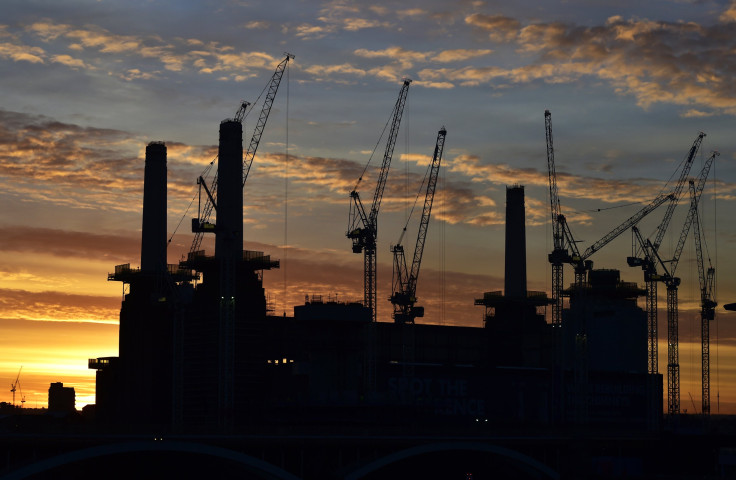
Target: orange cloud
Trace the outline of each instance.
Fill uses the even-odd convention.
[[[0,43],[0,58],[8,58],[14,61],[25,61],[31,63],[44,63],[45,51],[39,47],[32,47],[21,45],[17,45],[9,43]]]
[[[56,55],[51,58],[52,61],[74,68],[87,68],[88,66],[80,59],[73,58],[69,55]]]
[[[342,75],[362,77],[366,75],[366,71],[346,63],[338,65],[312,65],[304,69],[305,72],[315,76],[316,79],[321,80],[335,80],[331,78],[334,75]]]
[[[721,15],[719,18],[720,21],[726,23],[736,22],[736,1],[732,0],[730,4],[727,8]]]
[[[32,292],[4,288],[0,288],[0,318],[42,321],[60,321],[106,323],[116,323],[119,314],[121,297],[102,297],[87,295],[70,294],[52,291]]]
[[[251,76],[254,69],[272,69],[281,60],[261,52],[251,52],[235,53],[233,47],[220,45],[215,42],[205,42],[195,39],[174,39],[171,43],[162,41],[160,37],[151,35],[143,37],[115,34],[102,28],[92,26],[81,28],[66,24],[57,24],[50,20],[42,20],[27,26],[26,31],[46,42],[65,40],[72,42],[67,46],[75,51],[93,50],[103,54],[118,55],[134,55],[144,59],[155,59],[160,61],[166,71],[181,72],[188,67],[194,67],[199,73],[210,74],[216,72],[225,72],[224,79],[240,81]],[[43,61],[43,50],[37,47],[11,46],[7,47],[6,55],[18,60]],[[115,74],[126,80],[149,79],[157,75],[156,71],[146,71],[142,67]],[[58,55],[53,60],[74,68],[79,68],[81,60],[72,59],[69,55]],[[2,45],[0,45],[0,56],[4,55]],[[196,47],[192,51],[186,47]]]
[[[476,13],[465,17],[465,23],[489,32],[489,37],[492,41],[501,42],[511,41],[517,36],[521,25],[519,21],[515,19],[501,15],[487,15]]]
[[[458,49],[441,51],[437,52],[433,51],[422,52],[407,50],[401,47],[393,46],[382,50],[374,51],[376,50],[359,49],[354,51],[354,54],[360,57],[372,59],[377,58],[383,58],[398,62],[404,70],[412,68],[415,63],[420,62],[426,63],[431,62],[448,63],[468,60],[490,54],[493,50],[485,49],[476,50],[472,49]]]
[[[522,26],[520,21],[503,16],[475,14],[466,17],[465,22],[480,30],[488,31],[492,41],[514,42],[526,64],[508,68],[491,67],[485,68],[463,67],[456,69],[433,70],[425,69],[420,72],[422,78],[435,81],[460,81],[467,85],[491,84],[502,89],[507,83],[526,83],[540,80],[550,83],[571,83],[586,77],[598,78],[609,82],[617,94],[633,96],[643,109],[655,103],[668,103],[686,106],[698,106],[729,114],[736,114],[736,100],[727,81],[734,64],[732,52],[735,47],[733,29],[736,7],[732,2],[720,19],[727,25],[703,26],[690,22],[657,22],[643,19],[625,20],[619,16],[610,17],[604,25],[588,27],[558,23],[538,23]],[[685,115],[692,115],[693,108]]]
[[[21,195],[27,199],[81,208],[105,208],[118,211],[139,212],[142,199],[142,178],[147,140],[123,131],[80,126],[56,121],[48,117],[0,111],[0,174],[14,179],[13,184],[6,192]],[[204,167],[216,157],[217,146],[199,146],[168,142],[168,172],[170,202],[189,201],[196,190],[195,179],[201,174]]]
[[[334,26],[321,26],[315,25],[303,24],[296,27],[296,36],[301,37],[305,39],[319,39],[324,37],[335,30]]]
[[[439,52],[436,54],[432,54],[432,60],[442,63],[446,63],[459,61],[463,61],[491,54],[493,51],[489,49],[482,49],[478,50],[468,49],[456,49],[452,50],[447,50]]]
[[[8,252],[24,252],[39,253],[67,258],[70,257],[108,259],[112,262],[122,258],[134,258],[140,254],[140,239],[133,236],[101,234],[44,228],[37,228],[15,225],[0,225],[0,233],[3,237],[3,251]],[[48,241],[53,238],[53,242]]]

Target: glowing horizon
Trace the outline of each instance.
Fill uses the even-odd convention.
[[[736,144],[729,121],[736,115],[736,100],[729,82],[736,45],[736,1],[700,5],[673,1],[665,7],[635,1],[603,6],[586,2],[453,3],[431,1],[392,4],[331,1],[302,3],[285,14],[261,3],[183,6],[175,1],[152,5],[73,4],[51,9],[16,2],[6,8],[0,26],[0,64],[5,94],[0,111],[0,201],[0,381],[6,380],[6,395],[22,364],[22,391],[40,405],[51,381],[78,387],[77,404],[90,401],[95,372],[87,369],[87,358],[117,355],[117,323],[123,287],[106,276],[119,264],[139,265],[143,159],[148,141],[165,141],[168,151],[168,261],[175,264],[190,251],[189,220],[197,209],[196,179],[217,155],[217,124],[235,113],[242,100],[255,101],[286,49],[296,56],[286,73],[244,192],[244,248],[262,251],[281,261],[281,269],[265,274],[264,285],[274,311],[289,314],[308,294],[362,300],[362,262],[345,237],[349,192],[357,184],[365,199],[373,193],[377,158],[367,164],[405,76],[413,79],[382,205],[378,253],[378,319],[389,322],[390,248],[402,233],[440,126],[448,132],[418,290],[429,324],[481,326],[482,309],[472,303],[485,292],[503,289],[504,186],[525,185],[528,289],[549,292],[551,238],[543,111],[552,111],[558,186],[563,210],[581,247],[592,244],[662,191],[700,131],[707,133],[693,167],[695,173],[713,149],[720,152],[701,200],[709,258],[718,269],[718,303],[736,302],[736,279],[725,273],[736,270],[736,227],[729,216],[736,197]],[[681,406],[699,398],[698,281],[690,239],[680,261]],[[713,357],[720,350],[720,372],[712,366],[711,383],[718,379],[722,407],[736,414],[736,371],[730,367],[736,346],[736,327],[720,306],[711,333]],[[642,272],[625,265],[632,246],[626,233],[592,257],[597,268],[619,268],[623,280],[643,284]],[[686,192],[663,242],[662,258],[669,259],[684,222]],[[657,210],[638,225],[648,239],[662,217]],[[252,115],[244,119],[247,139],[256,121]],[[415,220],[403,238],[416,237]],[[682,354],[697,345],[698,354]],[[660,338],[666,330],[660,315]]]

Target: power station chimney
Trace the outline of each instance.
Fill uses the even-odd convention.
[[[141,270],[148,272],[164,272],[167,264],[167,167],[167,148],[163,142],[151,142],[147,145],[145,163],[141,252]]]
[[[504,294],[506,298],[515,299],[527,299],[526,258],[525,221],[524,186],[515,185],[506,189],[506,212],[505,245],[505,289]]]
[[[242,258],[243,244],[243,188],[242,183],[243,167],[242,124],[234,120],[224,120],[220,125],[218,172],[216,232],[215,258],[233,260]]]

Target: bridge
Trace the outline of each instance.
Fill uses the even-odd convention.
[[[538,480],[576,478],[643,478],[655,472],[662,478],[672,478],[685,472],[718,474],[719,452],[732,445],[720,437],[691,438],[654,434],[596,436],[590,432],[568,432],[564,435],[549,435],[542,432],[525,432],[516,434],[439,436],[427,435],[252,434],[248,435],[108,435],[84,433],[76,434],[1,434],[0,479],[47,479],[56,478],[96,479],[113,476],[117,478],[149,478],[160,475],[170,478],[247,478],[291,480],[333,479],[360,480],[395,478],[508,478]]]

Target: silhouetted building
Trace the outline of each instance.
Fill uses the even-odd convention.
[[[637,289],[621,282],[616,274],[591,271],[589,289],[572,294],[570,311],[565,314],[560,337],[545,320],[545,307],[550,302],[545,293],[527,291],[523,186],[507,188],[506,292],[487,292],[475,303],[486,307],[483,328],[371,322],[370,311],[360,304],[310,298],[290,316],[268,316],[262,273],[280,265],[262,252],[243,251],[242,208],[242,126],[235,120],[221,122],[216,213],[216,224],[200,218],[193,221],[193,231],[215,233],[215,256],[196,250],[177,266],[157,267],[167,257],[155,254],[165,236],[153,223],[165,223],[161,188],[166,176],[158,168],[166,146],[156,143],[148,146],[159,161],[146,166],[145,183],[152,182],[157,188],[145,188],[144,214],[141,270],[120,264],[108,278],[130,284],[120,312],[120,356],[90,360],[90,368],[97,369],[97,416],[122,428],[149,428],[187,432],[241,432],[259,426],[342,428],[466,428],[481,420],[492,425],[549,425],[561,423],[613,424],[635,428],[652,428],[651,417],[661,416],[661,407],[651,401],[658,385],[661,400],[661,376],[646,376],[646,330],[641,330],[642,311],[636,307]],[[601,350],[585,355],[585,341]],[[620,351],[605,341],[620,340]]]
[[[64,387],[62,382],[57,382],[55,383],[51,383],[48,392],[48,405],[49,411],[58,412],[75,412],[75,389],[72,387]]]
[[[161,142],[150,142],[146,149],[144,176],[143,213],[141,240],[141,269],[132,269],[129,264],[117,265],[114,272],[108,275],[108,280],[119,281],[129,285],[120,308],[119,358],[107,357],[90,360],[89,368],[97,370],[98,385],[96,402],[100,405],[96,412],[101,421],[132,425],[167,425],[171,424],[174,321],[174,298],[178,293],[171,288],[175,283],[193,279],[191,272],[179,270],[177,266],[166,264],[166,209],[167,201],[166,146]]]
[[[504,283],[505,291],[484,292],[483,298],[475,300],[475,304],[485,306],[484,324],[493,339],[504,338],[503,342],[491,348],[491,363],[496,364],[536,367],[548,366],[552,358],[552,347],[548,326],[545,321],[545,306],[551,303],[545,292],[527,291],[524,187],[519,185],[506,188],[505,274]]]
[[[587,283],[581,291],[573,286],[563,294],[570,296],[570,308],[563,311],[563,328],[565,341],[566,365],[571,369],[575,362],[575,337],[583,334],[586,338],[588,355],[587,364],[590,370],[625,372],[642,374],[647,372],[647,335],[646,312],[637,305],[637,298],[647,293],[635,283],[621,281],[619,270],[589,270]]]
[[[108,423],[112,422],[120,416],[119,408],[120,410],[119,399],[121,395],[120,390],[122,386],[120,380],[119,357],[101,357],[88,360],[88,368],[96,371],[95,414],[96,418],[101,422]]]
[[[167,246],[167,148],[163,142],[152,142],[147,145],[145,162],[142,225],[141,252],[141,270],[148,272],[156,272],[163,273],[167,265],[166,251]]]
[[[504,289],[505,297],[512,299],[527,300],[526,251],[525,220],[524,186],[516,185],[506,189],[506,214],[505,237],[505,266]]]
[[[341,302],[329,299],[325,302],[320,294],[310,297],[306,297],[304,305],[294,307],[294,316],[297,321],[322,320],[331,320],[352,321],[365,323],[371,321],[371,311],[361,303],[357,302]]]

